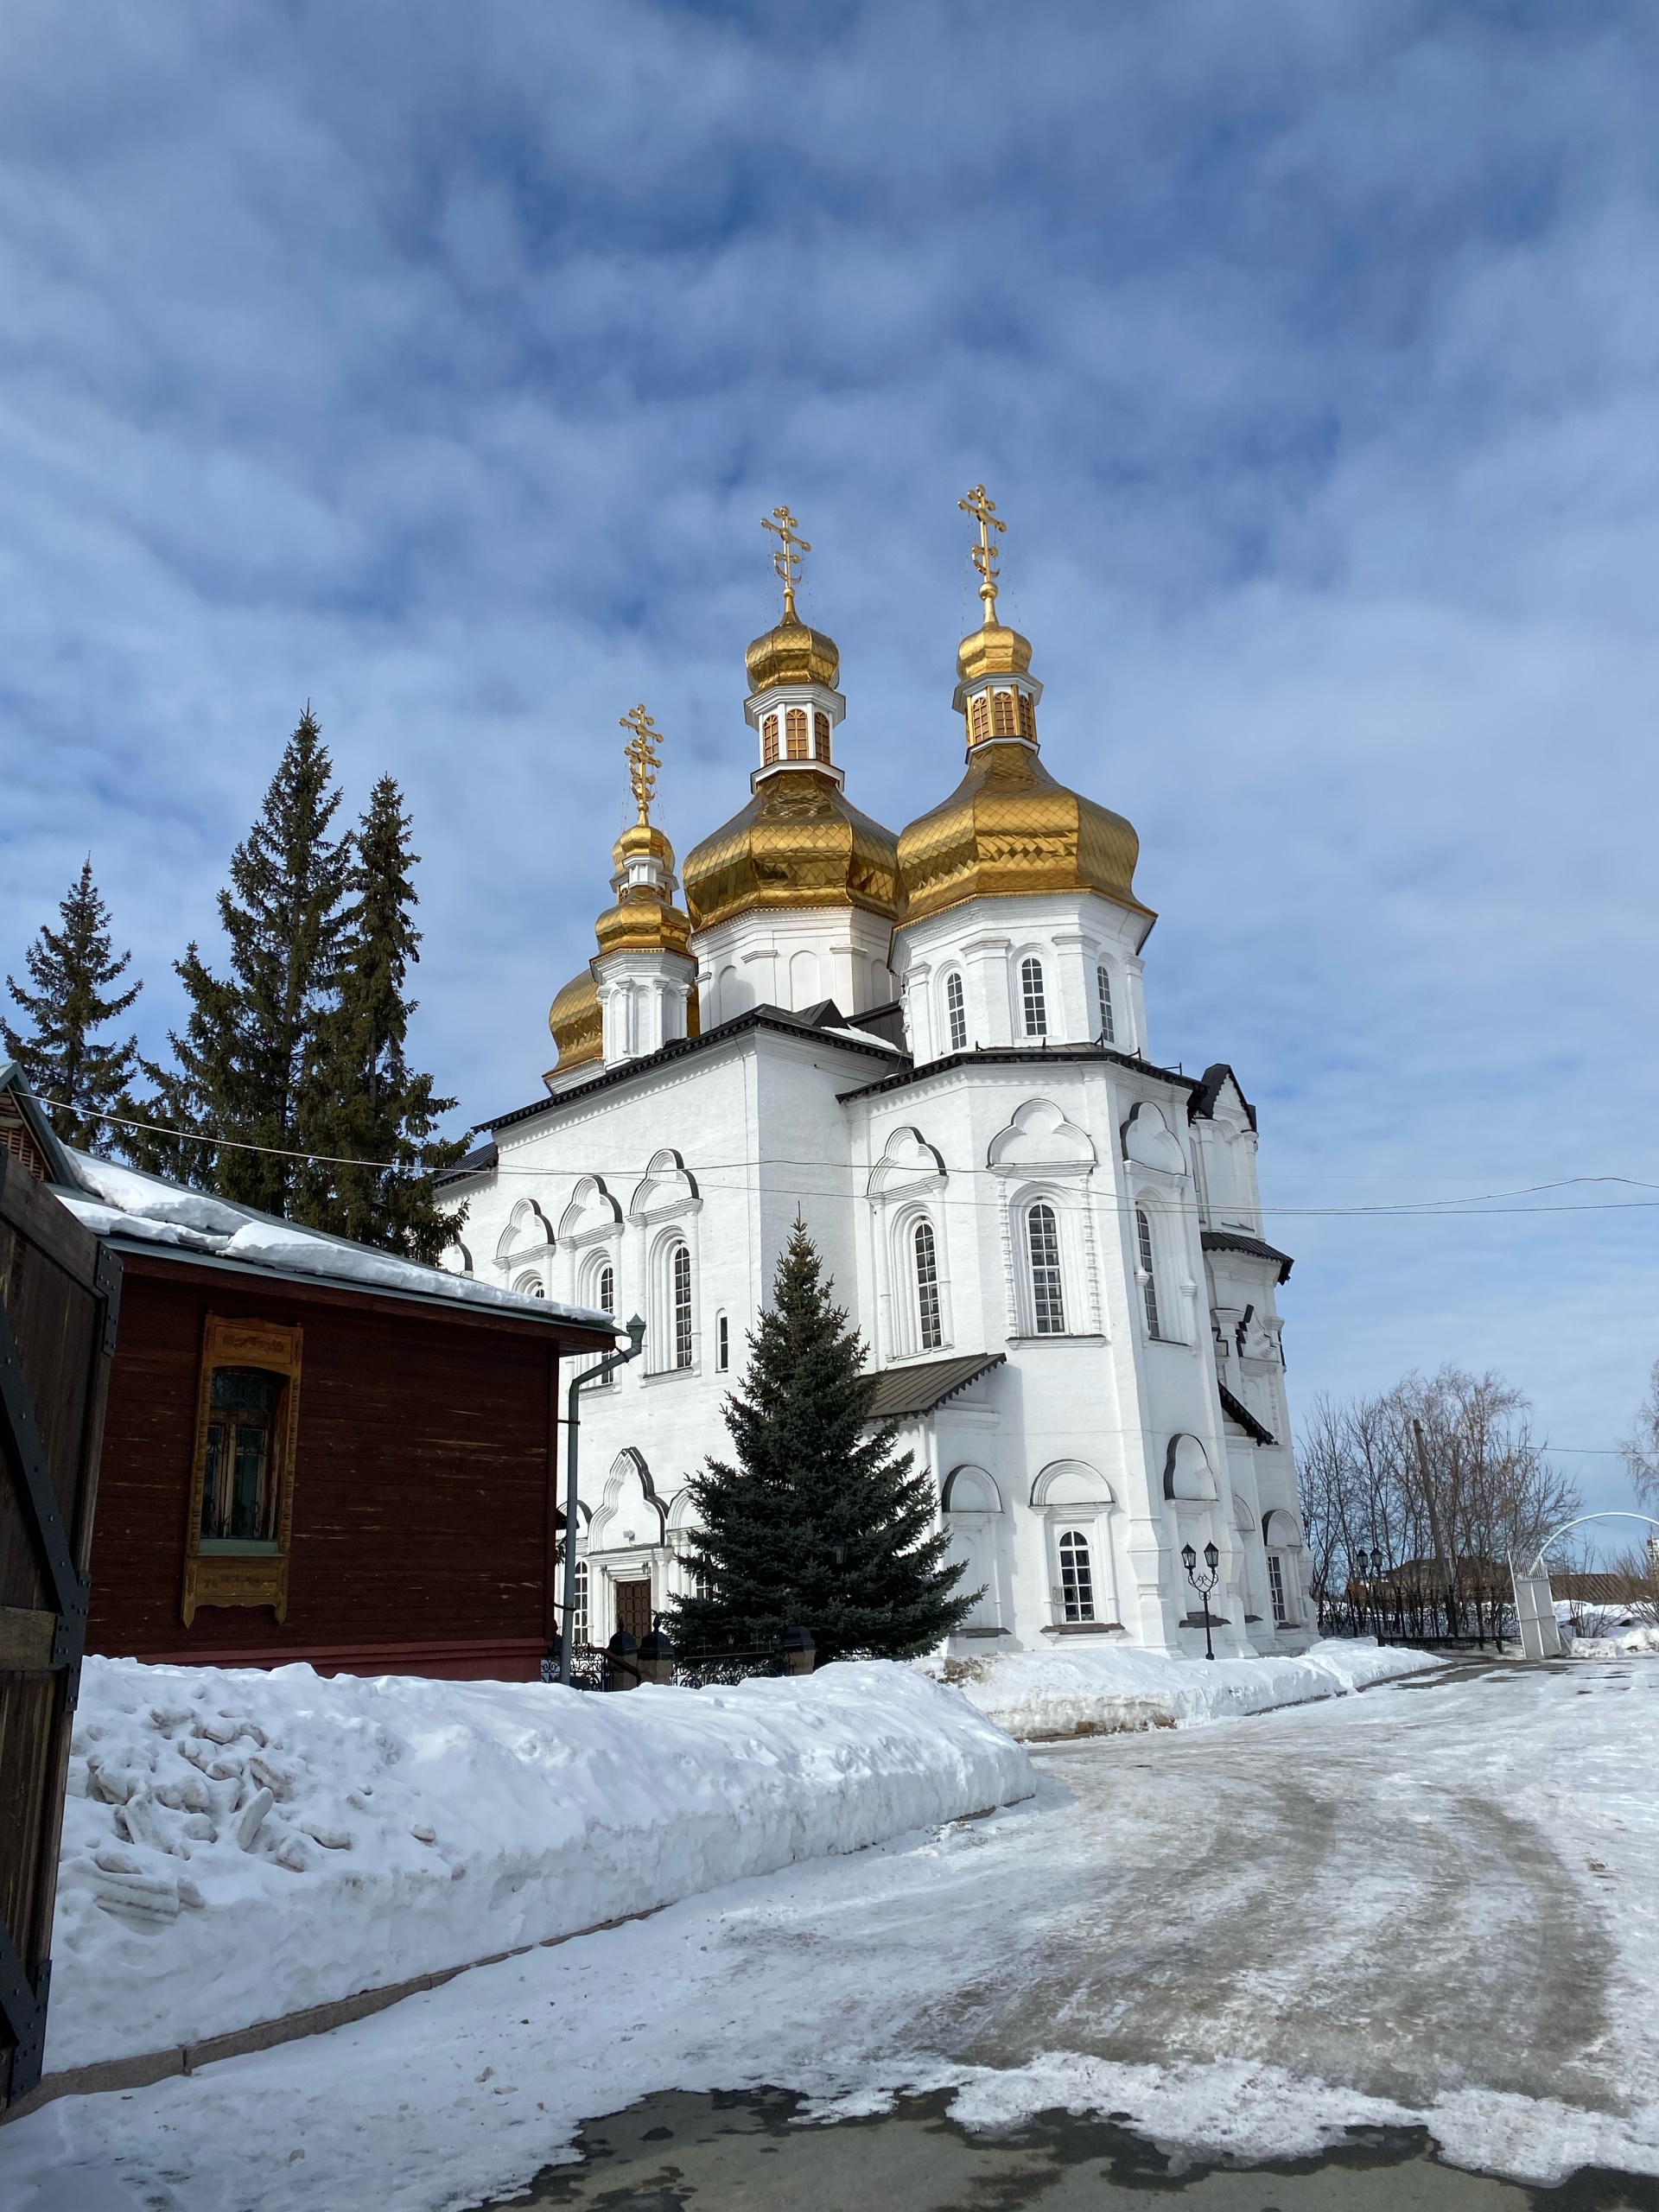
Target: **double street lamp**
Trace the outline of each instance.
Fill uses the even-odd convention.
[[[1190,1542],[1183,1546],[1181,1554],[1187,1580],[1201,1599],[1205,1639],[1205,1658],[1214,1661],[1209,1596],[1217,1585],[1219,1554],[1213,1540],[1204,1547],[1205,1570],[1202,1575],[1198,1571],[1198,1554]]]

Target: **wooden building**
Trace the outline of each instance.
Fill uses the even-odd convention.
[[[67,1149],[10,1070],[0,1071],[0,1142],[122,1259],[124,1285],[109,1392],[93,1547],[87,1650],[154,1661],[270,1665],[302,1659],[325,1671],[534,1680],[556,1632],[560,1361],[607,1353],[616,1339],[609,1318],[499,1288],[364,1248]]]

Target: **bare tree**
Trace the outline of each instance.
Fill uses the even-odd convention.
[[[1650,1372],[1648,1394],[1638,1414],[1636,1432],[1624,1442],[1623,1450],[1631,1484],[1638,1503],[1659,1514],[1659,1359]]]

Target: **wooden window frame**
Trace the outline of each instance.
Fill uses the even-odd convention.
[[[208,1313],[205,1320],[199,1377],[198,1403],[185,1546],[181,1612],[185,1626],[192,1626],[199,1606],[272,1606],[277,1624],[286,1622],[303,1332],[301,1327]],[[203,1553],[200,1531],[213,1373],[225,1367],[254,1367],[284,1376],[271,1450],[273,1478],[278,1484],[276,1551]]]

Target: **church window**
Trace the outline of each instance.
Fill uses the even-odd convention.
[[[719,1371],[724,1372],[729,1370],[729,1317],[722,1312],[716,1317],[716,1365]]]
[[[1135,1214],[1141,1276],[1147,1335],[1155,1340],[1160,1334],[1156,1292],[1152,1232],[1147,1214],[1143,1209],[1137,1208]]]
[[[1277,1553],[1270,1553],[1266,1556],[1273,1617],[1276,1625],[1288,1625],[1290,1619],[1284,1580],[1282,1559]]]
[[[1096,1619],[1091,1560],[1087,1535],[1083,1531],[1073,1529],[1062,1532],[1058,1544],[1062,1610],[1065,1622],[1073,1624],[1091,1623]]]
[[[1041,963],[1034,957],[1028,957],[1022,962],[1020,970],[1025,1035],[1028,1038],[1043,1038],[1047,1033],[1045,982]]]
[[[816,760],[828,763],[831,759],[830,743],[830,724],[829,715],[822,711],[816,711],[814,716],[814,741]]]
[[[595,1284],[594,1302],[598,1310],[613,1315],[615,1309],[615,1277],[613,1265],[605,1262],[599,1268]]]
[[[1040,1200],[1031,1207],[1027,1217],[1027,1235],[1031,1280],[1033,1317],[1035,1334],[1064,1335],[1065,1329],[1058,1221],[1053,1205]]]
[[[1029,696],[1022,691],[1017,695],[1019,735],[1035,743],[1035,719],[1033,701]]]
[[[512,1287],[518,1294],[543,1299],[545,1295],[544,1286],[539,1275],[532,1272],[520,1276]]]
[[[1096,986],[1101,1041],[1109,1045],[1115,1043],[1115,1025],[1109,972],[1104,963],[1096,966]]]
[[[1011,691],[999,690],[992,695],[992,718],[993,734],[997,736],[1013,736],[1015,733],[1014,695]]]
[[[930,1222],[918,1222],[913,1232],[919,1349],[938,1349],[944,1344],[935,1236]]]
[[[791,760],[803,760],[808,758],[808,719],[805,709],[791,708],[787,710],[785,717],[785,734],[786,758]]]
[[[586,1560],[578,1558],[575,1565],[571,1628],[573,1648],[585,1648],[589,1642],[589,1609],[588,1567]]]
[[[689,1247],[683,1242],[673,1246],[671,1265],[673,1346],[673,1365],[677,1369],[689,1369],[692,1364],[692,1317],[691,1262]]]
[[[983,692],[974,698],[971,703],[971,742],[976,744],[985,741],[990,734],[989,712],[987,696]]]
[[[947,977],[944,995],[950,1051],[957,1052],[965,1051],[967,1044],[967,1028],[963,983],[960,973],[953,972]]]
[[[763,762],[767,765],[777,761],[779,756],[779,717],[776,713],[766,715],[763,724]]]

